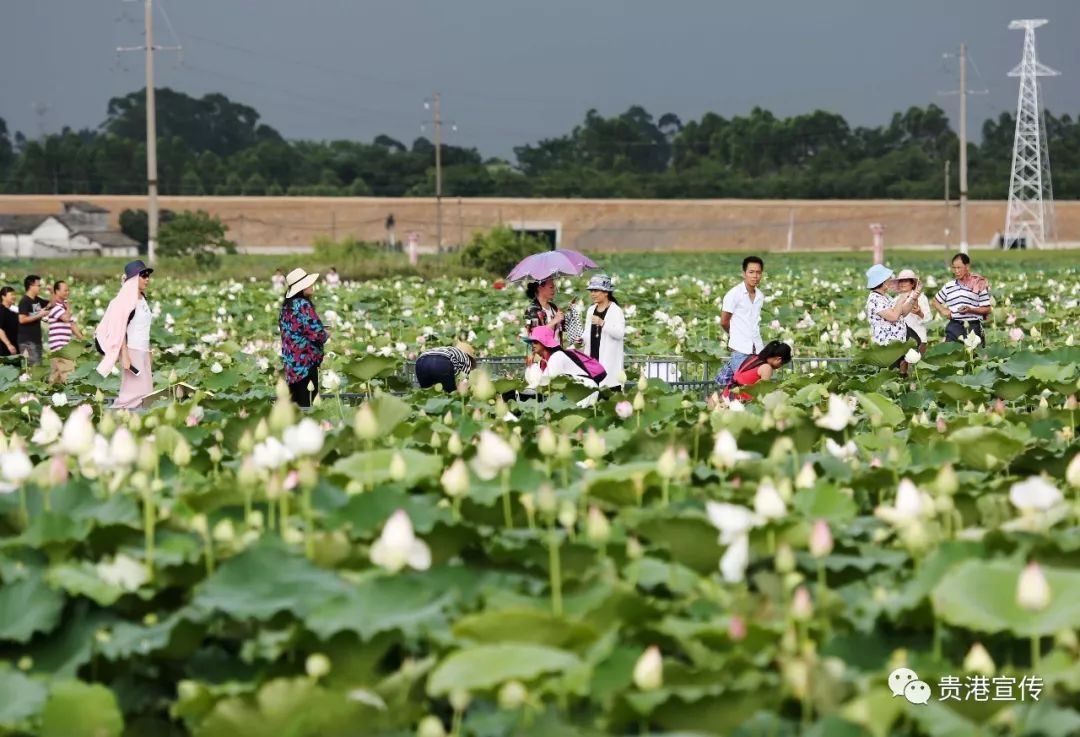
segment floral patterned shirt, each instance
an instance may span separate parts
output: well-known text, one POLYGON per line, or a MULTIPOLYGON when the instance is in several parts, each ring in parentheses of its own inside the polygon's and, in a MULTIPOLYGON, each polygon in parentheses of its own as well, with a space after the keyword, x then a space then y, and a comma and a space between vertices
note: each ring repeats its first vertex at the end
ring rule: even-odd
POLYGON ((301 298, 292 300, 282 308, 279 325, 282 343, 282 355, 286 376, 286 381, 291 384, 303 380, 311 369, 321 364, 323 357, 323 346, 329 337, 310 300, 301 298))
POLYGON ((886 295, 876 292, 870 292, 867 300, 866 311, 870 325, 872 342, 878 345, 887 345, 905 340, 907 326, 904 320, 889 321, 880 316, 881 311, 891 309, 894 301, 886 295))

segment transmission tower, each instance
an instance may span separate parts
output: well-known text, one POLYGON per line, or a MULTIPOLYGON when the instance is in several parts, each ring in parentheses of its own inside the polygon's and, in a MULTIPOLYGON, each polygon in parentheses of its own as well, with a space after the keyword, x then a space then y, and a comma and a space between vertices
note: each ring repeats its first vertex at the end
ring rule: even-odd
POLYGON ((1039 249, 1047 242, 1055 242, 1054 229, 1053 200, 1046 130, 1040 103, 1038 76, 1058 76, 1058 72, 1040 63, 1037 58, 1035 43, 1035 29, 1047 23, 1046 19, 1011 21, 1009 29, 1025 31, 1022 61, 1008 75, 1020 78, 1007 216, 1004 234, 1004 246, 1008 247, 1017 240, 1039 249))

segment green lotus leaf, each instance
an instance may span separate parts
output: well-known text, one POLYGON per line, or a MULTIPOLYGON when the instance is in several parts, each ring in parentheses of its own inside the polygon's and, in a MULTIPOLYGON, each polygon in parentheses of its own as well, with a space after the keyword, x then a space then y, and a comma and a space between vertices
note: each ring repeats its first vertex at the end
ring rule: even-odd
POLYGON ((255 696, 241 696, 223 699, 191 730, 193 737, 265 737, 269 735, 288 735, 292 737, 321 737, 325 735, 343 735, 347 726, 355 727, 363 715, 364 707, 341 694, 328 691, 322 688, 313 680, 306 678, 280 678, 268 682, 260 688, 255 696))
POLYGON ((513 678, 527 683, 545 673, 561 673, 580 666, 581 662, 575 654, 555 648, 531 644, 504 644, 473 646, 456 651, 444 659, 434 670, 428 680, 427 691, 431 696, 443 696, 455 689, 462 689, 473 692, 490 690, 513 678))
POLYGON ((872 425, 876 426, 883 424, 891 427, 895 427, 905 421, 905 415, 895 404, 885 397, 877 393, 868 393, 858 392, 857 395, 859 403, 863 410, 871 421, 872 425))
POLYGON ((855 502, 851 495, 830 484, 820 483, 813 488, 802 490, 796 493, 793 499, 793 507, 809 520, 821 518, 831 521, 842 521, 851 519, 855 516, 857 509, 855 502))
POLYGON ((406 474, 401 483, 413 485, 420 481, 440 475, 444 467, 439 456, 426 454, 411 448, 404 448, 399 450, 383 449, 356 452, 335 462, 332 471, 362 483, 368 488, 392 480, 390 468, 394 454, 399 453, 405 462, 406 474))
POLYGON ((22 579, 5 582, 0 588, 0 639, 24 643, 37 633, 51 632, 59 622, 65 599, 63 595, 47 585, 39 571, 32 569, 29 574, 22 579))
POLYGON ((400 363, 399 359, 372 354, 368 354, 349 363, 346 369, 347 373, 362 382, 367 382, 377 377, 386 375, 392 372, 400 363))
POLYGON ((958 446, 961 460, 970 467, 981 470, 990 470, 1000 463, 1009 463, 1024 447, 1024 442, 1010 436, 1000 430, 983 426, 975 426, 961 429, 949 434, 949 440, 958 446))
POLYGON ((592 644, 600 635, 590 624, 552 615, 547 612, 527 609, 523 610, 503 610, 487 611, 464 617, 455 623, 452 630, 455 637, 474 643, 522 643, 542 645, 558 649, 578 652, 592 644))
POLYGON ((378 633, 395 630, 411 635, 445 626, 446 612, 454 600, 455 592, 435 584, 435 577, 420 573, 392 576, 374 575, 328 600, 310 612, 306 619, 306 627, 321 639, 326 640, 341 632, 353 632, 366 641, 378 633))
POLYGON ((51 585, 60 588, 72 596, 84 596, 103 606, 111 606, 126 593, 124 589, 103 580, 98 574, 93 564, 86 561, 58 564, 49 569, 46 578, 51 585))
POLYGON ((905 354, 912 346, 907 343, 895 343, 890 345, 876 346, 856 352, 852 362, 860 364, 871 365, 880 368, 888 367, 905 354))
POLYGON ((87 684, 74 680, 54 682, 41 715, 42 720, 40 732, 41 737, 119 737, 124 730, 124 720, 112 691, 99 684, 87 684))
POLYGON ((13 733, 19 733, 18 726, 24 721, 38 714, 46 701, 48 691, 44 684, 25 675, 5 664, 0 664, 0 693, 3 697, 0 701, 0 729, 9 730, 13 733))
POLYGON ((1032 612, 1020 607, 1016 600, 1018 579, 1025 564, 1015 560, 968 560, 951 569, 933 590, 932 598, 936 613, 950 624, 989 633, 1009 632, 1020 637, 1047 636, 1068 629, 1080 628, 1080 599, 1072 595, 1080 584, 1080 571, 1048 567, 1041 568, 1051 590, 1051 601, 1043 611, 1032 612))

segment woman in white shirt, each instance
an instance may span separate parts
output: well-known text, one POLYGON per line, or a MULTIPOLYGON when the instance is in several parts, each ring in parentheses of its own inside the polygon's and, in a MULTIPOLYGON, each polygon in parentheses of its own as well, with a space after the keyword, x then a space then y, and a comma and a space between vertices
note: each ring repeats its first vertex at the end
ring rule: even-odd
POLYGON ((584 345, 583 352, 600 362, 607 374, 601 386, 610 387, 619 386, 624 372, 624 341, 626 325, 623 311, 615 299, 613 287, 610 277, 602 273, 591 277, 588 287, 593 304, 588 308, 585 318, 584 345))
MULTIPOLYGON (((926 325, 934 319, 934 313, 930 308, 929 299, 921 292, 911 311, 905 319, 908 340, 914 338, 918 341, 920 353, 925 354, 928 344, 928 331, 926 325)), ((910 269, 904 269, 897 275, 895 283, 898 295, 894 305, 899 305, 902 301, 906 300, 915 289, 919 281, 916 273, 910 269)))

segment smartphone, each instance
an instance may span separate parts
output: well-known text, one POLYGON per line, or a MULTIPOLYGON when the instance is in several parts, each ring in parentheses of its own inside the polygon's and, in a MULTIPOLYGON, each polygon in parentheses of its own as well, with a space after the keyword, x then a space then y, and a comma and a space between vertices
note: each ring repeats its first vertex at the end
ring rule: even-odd
POLYGON ((128 370, 134 375, 139 376, 140 372, 136 366, 132 365, 131 365, 128 370))

